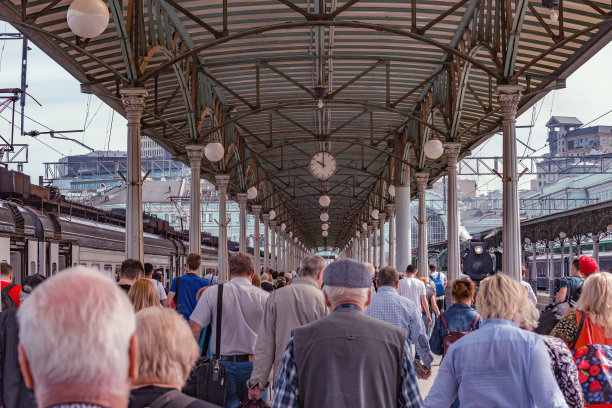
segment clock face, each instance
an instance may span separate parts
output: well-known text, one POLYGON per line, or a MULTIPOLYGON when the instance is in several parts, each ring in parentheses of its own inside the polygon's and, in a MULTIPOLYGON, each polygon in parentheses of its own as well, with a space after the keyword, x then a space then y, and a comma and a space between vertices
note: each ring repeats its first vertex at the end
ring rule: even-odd
POLYGON ((321 180, 326 180, 330 178, 337 170, 337 162, 335 157, 331 153, 323 151, 321 151, 314 154, 311 158, 309 164, 309 169, 312 175, 317 178, 321 180))

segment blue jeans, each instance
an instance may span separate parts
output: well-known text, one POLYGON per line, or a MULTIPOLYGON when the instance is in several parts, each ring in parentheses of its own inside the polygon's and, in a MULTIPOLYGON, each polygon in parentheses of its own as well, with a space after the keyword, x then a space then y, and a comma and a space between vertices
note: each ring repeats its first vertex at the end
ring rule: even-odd
MULTIPOLYGON (((246 384, 251 375, 253 368, 253 362, 236 362, 220 361, 220 364, 227 368, 227 374, 226 378, 227 384, 225 408, 235 408, 248 399, 248 389, 246 384)), ((265 391, 262 396, 263 401, 267 401, 267 391, 265 391)))
POLYGON ((425 329, 426 334, 428 338, 431 336, 432 328, 433 330, 433 325, 435 321, 435 316, 433 312, 431 314, 432 323, 429 325, 427 323, 427 314, 422 314, 422 318, 425 329))

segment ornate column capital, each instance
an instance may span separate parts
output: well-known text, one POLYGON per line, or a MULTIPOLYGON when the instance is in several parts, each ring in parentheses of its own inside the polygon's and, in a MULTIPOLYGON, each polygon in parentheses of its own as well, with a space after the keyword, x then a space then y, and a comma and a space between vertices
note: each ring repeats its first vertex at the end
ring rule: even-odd
MULTIPOLYGON (((260 205, 252 205, 251 208, 253 214, 258 221, 259 218, 260 213, 261 215, 262 206, 260 205)), ((269 219, 269 214, 268 217, 269 219)))
POLYGON ((186 149, 190 164, 191 170, 198 170, 200 169, 204 151, 204 146, 200 145, 186 145, 186 149))
POLYGON ((217 174, 215 177, 216 184, 219 189, 220 193, 225 193, 230 179, 229 175, 225 174, 217 174))
POLYGON ((355 237, 356 236, 358 239, 360 236, 360 231, 356 231, 355 237))
POLYGON ((373 228, 373 226, 372 225, 368 225, 367 227, 367 231, 368 235, 371 235, 373 228))
POLYGON ((396 208, 396 205, 394 204, 387 204, 386 207, 386 209, 388 213, 390 218, 394 216, 396 208))
POLYGON ((421 193, 425 192, 429 178, 429 173, 427 172, 418 172, 413 176, 415 176, 415 180, 418 192, 421 193))
MULTIPOLYGON (((270 227, 274 233, 275 230, 277 221, 275 220, 269 220, 269 223, 270 227)), ((266 215, 268 219, 269 219, 269 215, 267 214, 263 216, 265 217, 266 215)))
POLYGON ((265 213, 261 215, 265 226, 268 227, 270 222, 270 218, 269 214, 265 213))
POLYGON ((386 218, 386 213, 382 212, 379 213, 379 218, 381 225, 384 225, 386 218))
POLYGON ((135 121, 139 123, 145 106, 145 98, 148 94, 145 88, 124 88, 119 91, 121 96, 122 101, 126 114, 129 123, 135 121))
POLYGON ((498 101, 500 104, 504 120, 515 120, 516 116, 517 108, 520 101, 522 92, 524 88, 520 85, 498 85, 496 88, 496 92, 498 95, 498 101))
MULTIPOLYGON (((374 220, 372 221, 373 229, 374 230, 376 230, 377 229, 379 224, 379 220, 374 220)), ((380 214, 379 215, 380 217, 380 214)))
POLYGON ((247 193, 246 193, 240 192, 242 193, 237 193, 237 200, 239 204, 240 208, 242 208, 246 207, 247 201, 247 193))
POLYGON ((443 145, 444 152, 443 154, 447 161, 449 167, 454 167, 456 165, 461 148, 461 143, 457 142, 444 142, 443 145))
POLYGON ((282 232, 282 228, 279 224, 279 226, 276 226, 276 231, 278 236, 280 237, 282 232))

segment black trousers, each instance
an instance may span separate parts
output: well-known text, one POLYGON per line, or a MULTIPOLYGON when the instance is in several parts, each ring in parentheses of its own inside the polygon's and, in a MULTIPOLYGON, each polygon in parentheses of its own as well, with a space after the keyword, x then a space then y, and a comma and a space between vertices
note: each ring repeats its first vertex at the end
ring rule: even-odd
POLYGON ((436 302, 439 309, 441 313, 445 311, 445 298, 441 298, 443 299, 436 299, 436 302))

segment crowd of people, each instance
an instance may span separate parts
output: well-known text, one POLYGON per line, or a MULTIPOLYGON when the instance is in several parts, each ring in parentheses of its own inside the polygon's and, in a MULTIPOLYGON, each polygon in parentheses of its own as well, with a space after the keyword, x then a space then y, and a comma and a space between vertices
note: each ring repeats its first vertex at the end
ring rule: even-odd
POLYGON ((294 407, 604 407, 612 403, 612 274, 599 271, 594 260, 585 255, 573 262, 571 276, 562 279, 556 301, 569 303, 569 309, 547 334, 532 331, 543 324, 529 288, 501 272, 474 283, 465 275, 452 282, 431 264, 428 277, 417 277, 417 269, 411 264, 403 272, 389 266, 378 268, 348 258, 328 263, 318 255, 305 256, 296 272, 256 271, 252 256, 238 252, 229 258, 229 281, 220 283, 214 272, 201 276, 201 255, 188 255, 183 273, 164 288, 162 275, 151 266, 130 258, 122 263, 117 283, 98 272, 82 267, 70 268, 48 279, 40 275, 25 276, 21 286, 14 284, 11 265, 0 263, 3 311, 0 315, 0 405, 5 408, 30 407, 66 407, 193 408, 218 406, 187 391, 185 384, 194 378, 194 365, 209 361, 223 378, 223 405, 230 408, 251 406, 294 407), (443 356, 429 393, 422 399, 417 379, 428 380, 432 374, 434 355, 443 356))

